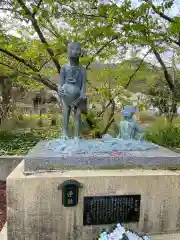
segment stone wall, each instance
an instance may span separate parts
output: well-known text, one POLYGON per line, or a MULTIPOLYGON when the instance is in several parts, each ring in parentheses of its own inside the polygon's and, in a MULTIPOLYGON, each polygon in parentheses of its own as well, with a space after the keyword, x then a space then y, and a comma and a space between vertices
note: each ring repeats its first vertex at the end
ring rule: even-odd
POLYGON ((85 240, 92 240, 99 232, 99 228, 108 228, 108 225, 88 226, 83 226, 83 208, 84 196, 103 196, 137 194, 141 195, 140 217, 139 222, 126 224, 129 228, 140 233, 148 233, 148 235, 164 233, 180 232, 180 208, 179 204, 180 198, 180 173, 171 171, 161 170, 144 170, 140 169, 134 170, 66 170, 54 172, 39 173, 25 176, 23 173, 24 165, 23 160, 8 177, 7 182, 7 214, 8 240, 17 240, 32 239, 30 240, 44 239, 48 240, 57 239, 70 240, 68 239, 85 240), (77 206, 65 208, 62 204, 62 192, 58 188, 59 184, 69 179, 74 179, 80 182, 84 186, 79 191, 79 202, 77 206))
POLYGON ((0 156, 0 181, 5 181, 8 176, 16 167, 22 160, 23 158, 23 156, 0 156))

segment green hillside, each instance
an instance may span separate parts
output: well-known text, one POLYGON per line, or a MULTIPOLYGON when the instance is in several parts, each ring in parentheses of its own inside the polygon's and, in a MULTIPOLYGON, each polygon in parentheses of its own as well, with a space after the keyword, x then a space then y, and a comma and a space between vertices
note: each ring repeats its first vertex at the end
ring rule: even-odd
POLYGON ((149 63, 145 62, 141 63, 142 60, 138 58, 133 58, 135 59, 126 60, 118 64, 92 64, 91 69, 88 74, 88 78, 91 83, 97 87, 103 87, 105 83, 109 83, 111 86, 113 88, 119 85, 126 87, 128 82, 131 81, 131 82, 128 87, 129 90, 133 92, 139 92, 146 93, 149 87, 150 86, 161 79, 163 79, 163 74, 158 67, 154 67, 149 63), (141 65, 140 67, 138 66, 141 65), (137 70, 138 67, 138 72, 137 70))

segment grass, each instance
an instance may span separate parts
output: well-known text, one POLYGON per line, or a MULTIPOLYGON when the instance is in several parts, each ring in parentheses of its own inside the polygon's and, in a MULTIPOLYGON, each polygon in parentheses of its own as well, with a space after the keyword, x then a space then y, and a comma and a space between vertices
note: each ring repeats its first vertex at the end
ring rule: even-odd
POLYGON ((41 140, 50 139, 56 138, 60 136, 60 129, 56 126, 57 127, 53 127, 34 129, 29 132, 14 132, 10 133, 6 131, 0 132, 0 149, 6 152, 6 154, 11 155, 23 155, 27 153, 31 148, 41 140))
POLYGON ((177 153, 180 153, 180 149, 178 148, 179 149, 175 148, 171 148, 169 149, 177 153))

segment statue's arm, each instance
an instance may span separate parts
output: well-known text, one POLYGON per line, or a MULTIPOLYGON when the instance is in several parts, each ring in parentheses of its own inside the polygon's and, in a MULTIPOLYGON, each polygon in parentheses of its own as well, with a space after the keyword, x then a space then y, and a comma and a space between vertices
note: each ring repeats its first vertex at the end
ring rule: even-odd
POLYGON ((84 97, 86 90, 87 76, 86 70, 83 66, 82 71, 82 78, 81 93, 81 97, 84 97))
POLYGON ((117 138, 121 138, 121 122, 119 125, 119 131, 117 137, 117 138))
POLYGON ((139 123, 136 122, 135 126, 136 130, 136 132, 141 133, 143 132, 142 128, 139 123))
POLYGON ((62 87, 64 85, 65 81, 65 69, 64 65, 61 69, 60 74, 60 87, 62 87))
POLYGON ((144 133, 142 127, 140 126, 141 125, 136 122, 136 132, 137 132, 139 136, 138 140, 142 141, 141 140, 143 139, 144 135, 144 133))

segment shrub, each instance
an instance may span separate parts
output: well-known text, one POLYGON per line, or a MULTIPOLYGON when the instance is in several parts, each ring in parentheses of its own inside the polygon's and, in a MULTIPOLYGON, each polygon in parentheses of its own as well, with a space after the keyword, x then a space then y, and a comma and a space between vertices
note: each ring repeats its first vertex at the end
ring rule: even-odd
POLYGON ((171 124, 165 120, 163 121, 165 122, 161 121, 157 122, 154 124, 148 129, 146 134, 145 137, 147 140, 159 145, 169 148, 179 147, 180 145, 180 126, 176 124, 171 124))
POLYGON ((156 120, 156 116, 154 115, 150 112, 146 111, 141 111, 143 112, 138 112, 140 113, 136 114, 140 121, 141 122, 151 122, 156 120))
POLYGON ((40 137, 31 133, 24 133, 26 132, 14 134, 6 131, 1 131, 0 134, 0 140, 1 138, 0 145, 0 149, 4 151, 9 155, 20 155, 25 153, 35 145, 40 139, 40 137))
POLYGON ((46 128, 35 129, 31 129, 31 131, 27 133, 24 129, 22 132, 16 132, 0 131, 0 150, 6 151, 5 152, 9 155, 18 155, 25 154, 36 144, 41 140, 51 139, 60 137, 60 135, 61 129, 56 127, 44 127, 46 128))

